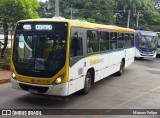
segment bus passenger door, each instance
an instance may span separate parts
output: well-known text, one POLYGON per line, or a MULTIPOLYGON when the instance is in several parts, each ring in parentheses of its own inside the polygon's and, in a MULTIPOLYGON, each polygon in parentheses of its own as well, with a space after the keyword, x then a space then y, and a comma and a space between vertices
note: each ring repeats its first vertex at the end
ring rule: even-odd
POLYGON ((71 35, 70 48, 70 59, 69 76, 69 87, 68 91, 69 95, 83 88, 84 86, 84 68, 83 51, 83 37, 84 37, 83 33, 78 32, 75 27, 74 30, 71 31, 71 35))

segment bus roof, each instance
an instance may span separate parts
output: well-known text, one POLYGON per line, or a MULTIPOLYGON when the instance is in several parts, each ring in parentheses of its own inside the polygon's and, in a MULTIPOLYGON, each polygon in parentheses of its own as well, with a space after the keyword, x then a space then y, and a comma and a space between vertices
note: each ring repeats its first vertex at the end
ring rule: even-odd
POLYGON ((82 27, 85 28, 89 28, 103 30, 119 31, 122 32, 135 32, 135 30, 133 29, 131 29, 120 27, 115 26, 111 25, 105 25, 93 23, 87 22, 88 21, 75 20, 60 18, 42 18, 38 19, 31 19, 21 20, 18 22, 67 22, 71 25, 70 26, 82 27))
POLYGON ((158 36, 156 32, 150 31, 140 30, 136 30, 136 32, 142 34, 140 35, 149 36, 158 36))

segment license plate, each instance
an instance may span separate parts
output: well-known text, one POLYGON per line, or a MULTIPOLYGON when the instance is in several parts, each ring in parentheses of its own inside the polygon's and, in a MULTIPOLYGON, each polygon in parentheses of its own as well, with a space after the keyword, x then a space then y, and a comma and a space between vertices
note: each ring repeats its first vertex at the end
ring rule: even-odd
POLYGON ((28 91, 32 93, 38 94, 37 93, 39 92, 37 90, 29 89, 28 91))

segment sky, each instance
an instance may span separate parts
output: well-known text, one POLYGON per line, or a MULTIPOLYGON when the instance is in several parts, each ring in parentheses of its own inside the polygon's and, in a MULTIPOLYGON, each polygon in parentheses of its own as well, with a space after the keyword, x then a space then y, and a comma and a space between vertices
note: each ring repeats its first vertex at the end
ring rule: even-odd
POLYGON ((48 1, 46 0, 37 0, 43 2, 48 1))

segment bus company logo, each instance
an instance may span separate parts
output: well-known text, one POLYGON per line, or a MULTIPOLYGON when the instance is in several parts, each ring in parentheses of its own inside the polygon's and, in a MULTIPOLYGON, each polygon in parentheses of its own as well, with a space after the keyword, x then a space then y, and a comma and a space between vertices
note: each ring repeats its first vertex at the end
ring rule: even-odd
POLYGON ((104 62, 104 61, 103 57, 102 59, 98 59, 90 60, 90 65, 98 64, 99 63, 104 62))
POLYGON ((11 112, 11 110, 2 110, 2 115, 12 115, 11 112))
POLYGON ((100 59, 96 59, 94 60, 90 60, 90 65, 92 65, 100 63, 100 59))

